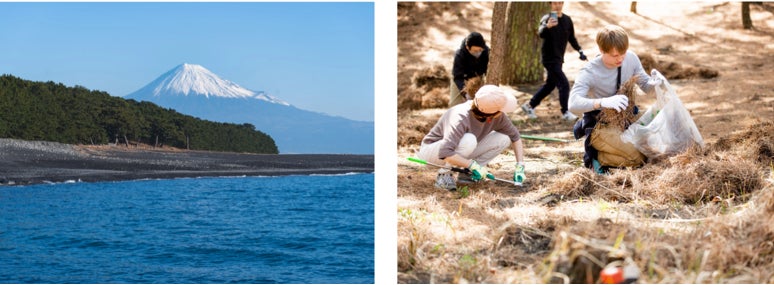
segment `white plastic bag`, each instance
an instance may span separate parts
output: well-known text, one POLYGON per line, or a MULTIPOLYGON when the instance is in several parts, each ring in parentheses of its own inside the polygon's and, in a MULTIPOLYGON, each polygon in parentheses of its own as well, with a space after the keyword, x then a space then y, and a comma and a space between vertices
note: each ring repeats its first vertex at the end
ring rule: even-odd
POLYGON ((677 96, 675 91, 659 71, 652 69, 650 83, 656 82, 660 79, 662 84, 655 86, 656 103, 648 108, 641 118, 624 131, 621 136, 622 141, 632 143, 641 152, 650 159, 674 155, 683 152, 696 143, 703 147, 703 139, 689 113, 677 96))

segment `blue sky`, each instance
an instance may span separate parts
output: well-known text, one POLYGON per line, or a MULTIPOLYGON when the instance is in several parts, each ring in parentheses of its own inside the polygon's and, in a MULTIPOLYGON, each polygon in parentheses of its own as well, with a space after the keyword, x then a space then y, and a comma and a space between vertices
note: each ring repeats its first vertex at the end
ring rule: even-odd
POLYGON ((249 89, 267 92, 300 108, 363 121, 374 121, 374 4, 351 2, 324 3, 320 2, 252 3, 241 2, 223 3, 93 3, 0 3, 0 74, 11 74, 28 80, 60 82, 68 86, 81 85, 89 89, 106 91, 115 96, 124 96, 141 88, 162 74, 182 63, 199 64, 222 77, 249 89))

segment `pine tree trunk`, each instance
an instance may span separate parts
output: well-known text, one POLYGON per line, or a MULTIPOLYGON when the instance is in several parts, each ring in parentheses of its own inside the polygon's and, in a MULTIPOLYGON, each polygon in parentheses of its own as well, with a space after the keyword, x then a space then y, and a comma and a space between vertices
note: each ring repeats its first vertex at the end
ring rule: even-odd
POLYGON ((502 80, 504 68, 504 61, 499 59, 503 59, 507 49, 507 37, 508 33, 506 27, 506 14, 508 3, 499 1, 494 3, 492 18, 492 25, 490 55, 490 61, 486 78, 486 84, 500 84, 502 80))
POLYGON ((155 140, 154 148, 157 148, 158 146, 158 135, 156 135, 155 140))
POLYGON ((742 7, 742 18, 743 28, 748 30, 753 28, 752 19, 751 21, 750 12, 750 2, 743 2, 741 3, 742 7))
POLYGON ((493 10, 492 29, 492 51, 487 79, 487 84, 497 84, 514 85, 524 83, 534 83, 542 80, 544 69, 541 63, 540 47, 541 41, 537 33, 540 18, 550 9, 547 3, 539 2, 496 2, 493 10))

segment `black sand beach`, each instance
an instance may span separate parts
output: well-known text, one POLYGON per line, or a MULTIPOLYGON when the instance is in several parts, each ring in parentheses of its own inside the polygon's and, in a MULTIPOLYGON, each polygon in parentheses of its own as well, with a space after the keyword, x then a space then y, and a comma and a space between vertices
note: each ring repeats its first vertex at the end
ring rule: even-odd
POLYGON ((360 173, 370 173, 374 171, 374 155, 302 154, 286 154, 274 155, 227 153, 221 152, 168 150, 128 148, 121 146, 78 146, 49 142, 0 139, 0 185, 20 185, 74 181, 90 182, 147 179, 194 177, 233 176, 273 176, 288 175, 360 173))

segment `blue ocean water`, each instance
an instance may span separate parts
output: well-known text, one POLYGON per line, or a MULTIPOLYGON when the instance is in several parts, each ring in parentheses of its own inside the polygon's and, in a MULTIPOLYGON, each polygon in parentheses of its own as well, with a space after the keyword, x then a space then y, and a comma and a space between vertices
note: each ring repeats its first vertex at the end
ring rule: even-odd
POLYGON ((176 179, 99 183, 81 183, 0 188, 0 283, 374 283, 374 174, 352 174, 347 175, 176 179))

